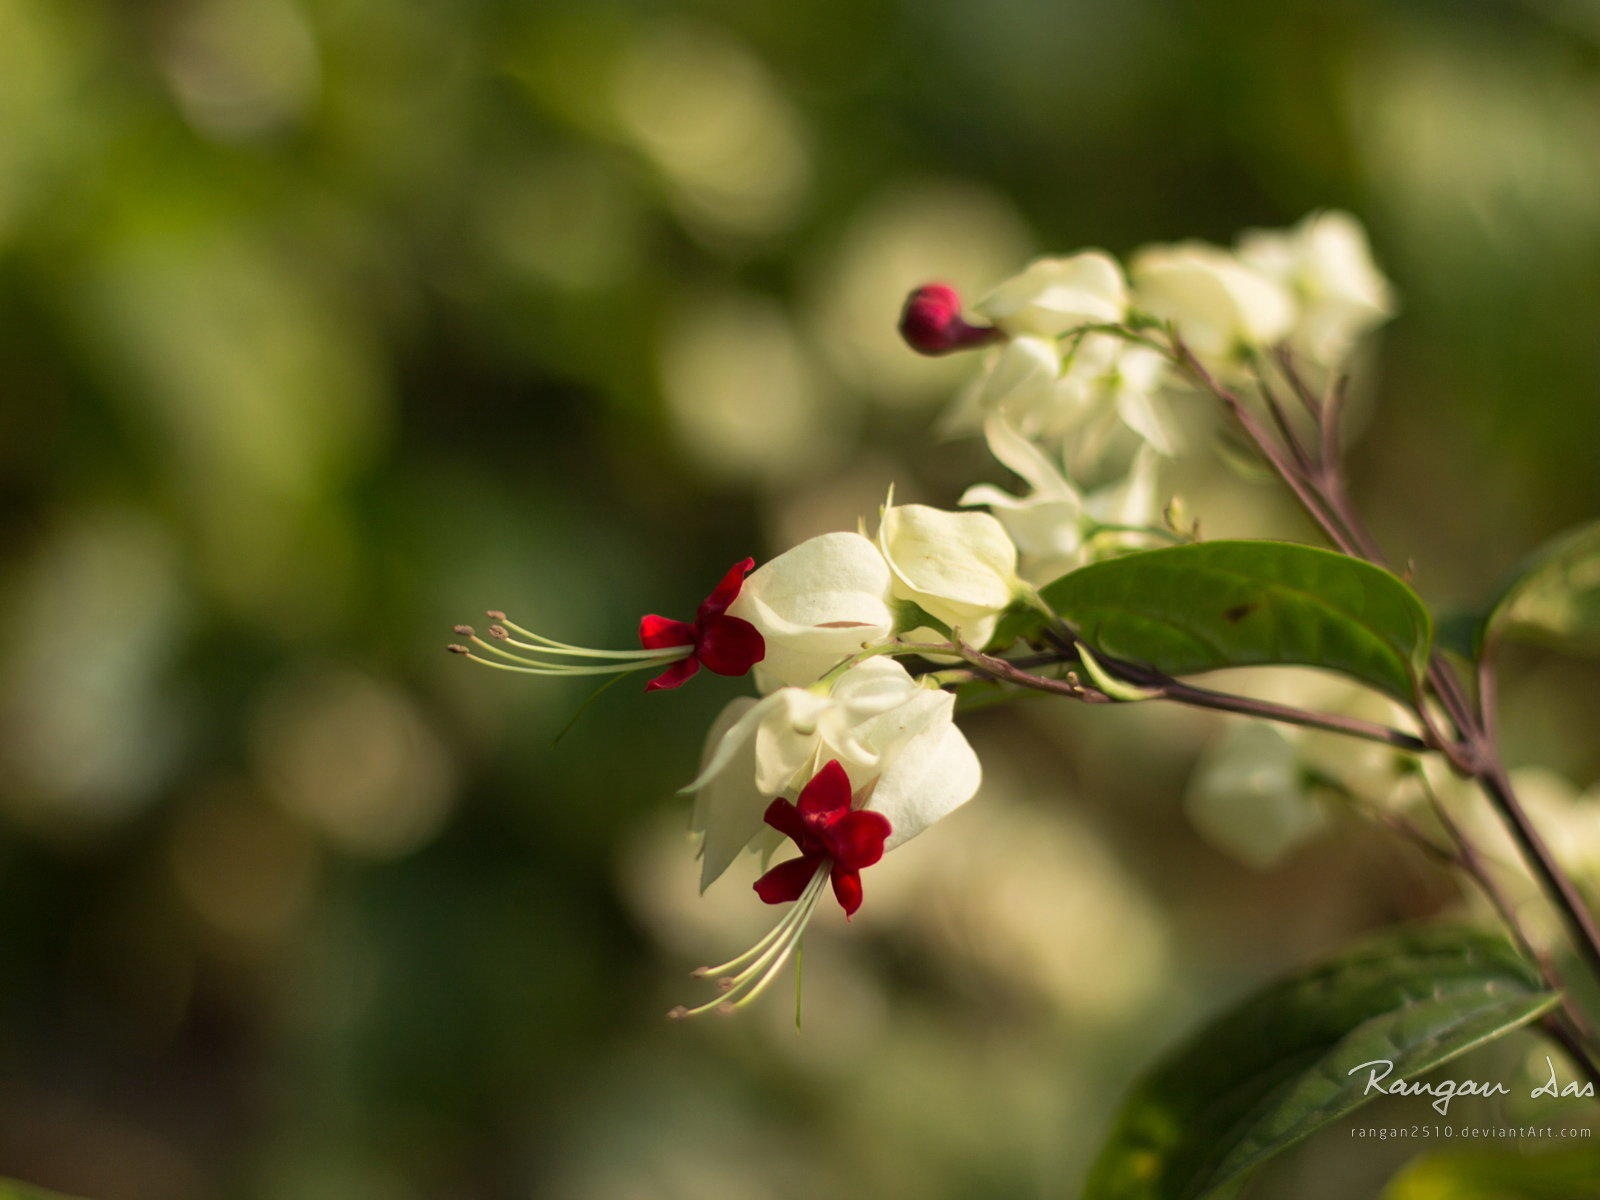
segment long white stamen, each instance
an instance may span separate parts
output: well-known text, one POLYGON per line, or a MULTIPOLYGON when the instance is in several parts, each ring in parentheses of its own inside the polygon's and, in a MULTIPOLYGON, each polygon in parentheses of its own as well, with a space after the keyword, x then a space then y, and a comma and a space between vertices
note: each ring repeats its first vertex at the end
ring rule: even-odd
POLYGON ((664 667, 680 660, 693 651, 691 647, 676 648, 666 651, 650 651, 648 655, 602 665, 584 665, 531 658, 505 649, 503 645, 488 641, 473 633, 468 636, 472 643, 495 658, 490 660, 468 651, 467 656, 470 660, 522 673, 548 676, 621 674, 664 667))
MULTIPOLYGON (((636 660, 660 656, 662 649, 646 649, 623 651, 585 649, 574 647, 541 645, 513 638, 508 635, 503 641, 512 646, 549 657, 563 657, 596 658, 618 660, 636 660)), ((692 648, 686 644, 680 649, 687 651, 692 648)))
POLYGON ((522 665, 484 657, 468 651, 464 656, 470 661, 486 666, 511 672, 548 677, 553 676, 584 676, 610 674, 618 675, 650 670, 658 666, 665 666, 677 661, 677 658, 663 659, 625 666, 601 667, 578 667, 562 668, 522 665))
POLYGON ((481 638, 471 626, 457 625, 454 631, 468 640, 472 645, 451 645, 450 650, 480 664, 518 673, 541 676, 582 676, 612 674, 618 675, 647 670, 660 670, 694 654, 693 645, 634 650, 598 650, 574 646, 535 634, 508 620, 503 613, 492 611, 488 615, 496 622, 487 629, 492 640, 481 638), (512 636, 508 628, 531 640, 525 641, 512 636))
POLYGON ((711 975, 753 959, 737 976, 718 980, 722 995, 695 1008, 676 1007, 667 1015, 672 1019, 682 1019, 712 1012, 730 1013, 752 1002, 769 987, 797 948, 824 889, 832 864, 823 862, 788 914, 749 951, 721 967, 701 969, 696 975, 711 975))
MULTIPOLYGON (((716 978, 743 966, 760 955, 792 925, 802 912, 802 904, 797 902, 771 930, 750 948, 735 958, 719 965, 699 968, 692 973, 695 977, 716 978)), ((803 901, 810 891, 819 886, 820 872, 809 883, 799 899, 803 901)))
POLYGON ((805 901, 805 915, 784 943, 782 950, 759 977, 753 977, 753 985, 737 999, 732 999, 744 985, 729 991, 716 1010, 722 1013, 730 1013, 753 1002, 770 987, 799 946, 805 929, 821 895, 820 888, 805 901))
POLYGON ((659 652, 650 650, 630 651, 597 651, 564 643, 526 629, 509 620, 499 613, 490 613, 491 618, 504 628, 539 645, 522 647, 530 649, 546 648, 547 652, 558 652, 586 657, 600 655, 611 657, 642 657, 659 652))

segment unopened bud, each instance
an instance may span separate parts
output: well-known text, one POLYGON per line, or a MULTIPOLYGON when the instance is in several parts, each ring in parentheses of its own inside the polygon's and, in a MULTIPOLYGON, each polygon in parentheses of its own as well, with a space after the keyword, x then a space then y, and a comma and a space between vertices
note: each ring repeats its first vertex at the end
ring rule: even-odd
POLYGON ((912 349, 923 355, 934 356, 990 344, 1001 337, 1000 330, 970 325, 961 316, 961 297, 955 289, 945 284, 935 283, 916 288, 906 299, 898 325, 901 336, 912 349))

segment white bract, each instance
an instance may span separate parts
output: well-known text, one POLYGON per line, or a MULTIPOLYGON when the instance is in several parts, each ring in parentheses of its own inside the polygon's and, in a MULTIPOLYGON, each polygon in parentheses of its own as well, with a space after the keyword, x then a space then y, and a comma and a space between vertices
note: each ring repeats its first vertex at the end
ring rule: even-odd
POLYGON ((960 497, 962 506, 988 506, 1022 555, 1025 578, 1040 586, 1087 562, 1147 540, 1140 530, 1154 526, 1161 516, 1156 482, 1157 456, 1149 446, 1140 448, 1126 477, 1086 494, 1072 484, 1055 460, 1000 419, 992 419, 984 427, 993 456, 1029 485, 1028 493, 1019 497, 990 484, 971 487, 960 497))
POLYGON ((999 416, 1025 437, 1068 443, 1077 462, 1096 461, 1120 426, 1166 455, 1174 453, 1179 445, 1170 399, 1160 394, 1169 372, 1161 353, 1109 333, 1091 332, 1059 342, 1031 336, 1016 337, 992 355, 982 373, 962 392, 945 423, 951 433, 977 430, 988 418, 999 416))
POLYGON ((1017 549, 1000 522, 988 514, 942 510, 919 504, 894 506, 891 495, 881 514, 877 544, 892 573, 894 596, 913 603, 958 633, 968 643, 982 647, 992 635, 1000 613, 1018 596, 1022 585, 1017 573, 1017 549))
POLYGON ((1233 725, 1210 747, 1190 780, 1184 806, 1191 822, 1213 845, 1245 864, 1261 871, 1275 867, 1295 850, 1324 832, 1330 825, 1331 809, 1312 792, 1297 746, 1280 728, 1259 721, 1233 725))
POLYGON ((1046 338, 1023 336, 1012 339, 988 357, 984 370, 961 392, 944 424, 949 433, 967 433, 978 429, 989 415, 998 414, 1031 437, 1060 432, 1069 402, 1063 392, 1061 351, 1057 343, 1046 338))
POLYGON ((1277 343, 1291 331, 1297 313, 1289 290, 1222 248, 1195 241, 1147 247, 1134 257, 1129 271, 1134 283, 1136 306, 1153 317, 1173 323, 1179 336, 1208 364, 1223 367, 1238 361, 1244 354, 1277 343))
POLYGON ((1348 213, 1330 211, 1311 214, 1290 230, 1253 230, 1239 239, 1239 257, 1248 265, 1289 289, 1298 301, 1299 314, 1289 338, 1296 349, 1318 364, 1335 365, 1361 336, 1393 315, 1396 306, 1391 287, 1373 261, 1364 228, 1348 213))
POLYGON ((1094 461, 1119 423, 1163 455, 1172 455, 1178 448, 1177 432, 1167 400, 1158 397, 1167 373, 1167 362, 1157 350, 1131 343, 1113 334, 1093 333, 1084 335, 1067 360, 1060 384, 1063 416, 1059 432, 1074 443, 1078 461, 1094 461))
POLYGON ((857 532, 833 532, 814 537, 767 562, 747 577, 728 614, 753 623, 765 640, 766 654, 752 672, 762 692, 787 685, 806 686, 865 645, 886 639, 894 627, 891 573, 876 545, 857 532))
POLYGON ((732 701, 715 722, 706 743, 701 772, 685 790, 696 794, 692 826, 701 836, 702 890, 719 877, 745 848, 764 839, 763 814, 772 799, 795 792, 831 759, 844 766, 857 793, 866 793, 865 807, 884 813, 892 827, 887 849, 904 843, 973 796, 981 779, 977 757, 953 722, 954 694, 920 684, 895 660, 879 656, 844 670, 829 689, 785 687, 759 700, 746 697, 732 701))
POLYGON ((1037 259, 1016 276, 999 285, 975 304, 975 309, 1010 336, 1030 334, 1055 337, 1087 324, 1119 323, 1127 313, 1127 290, 1120 264, 1100 250, 1087 250, 1068 256, 1037 259))

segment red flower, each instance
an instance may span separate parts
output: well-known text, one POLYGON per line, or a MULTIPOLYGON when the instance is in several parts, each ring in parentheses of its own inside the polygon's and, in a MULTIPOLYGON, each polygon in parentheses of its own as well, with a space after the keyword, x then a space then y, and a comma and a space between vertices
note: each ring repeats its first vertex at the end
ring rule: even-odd
POLYGON ((851 809, 852 793, 848 775, 838 760, 830 760, 801 791, 797 806, 782 798, 773 801, 764 814, 766 823, 794 840, 802 855, 773 867, 754 884, 754 891, 769 905, 797 900, 822 866, 831 862, 831 881, 836 898, 849 918, 862 904, 861 870, 877 862, 883 855, 885 842, 891 831, 890 821, 880 813, 851 809))
POLYGON ((901 336, 912 349, 923 355, 935 356, 988 344, 1001 338, 1000 330, 990 327, 969 325, 961 316, 961 298, 955 289, 946 284, 935 283, 916 288, 906 299, 898 325, 901 336))
POLYGON ((652 614, 641 617, 639 631, 641 645, 646 649, 668 649, 681 646, 693 647, 690 653, 647 683, 646 691, 677 688, 696 674, 702 665, 722 676, 740 676, 765 657, 765 644, 761 633, 747 620, 726 615, 726 610, 739 594, 745 576, 754 566, 754 559, 748 558, 734 565, 700 606, 692 624, 652 614))

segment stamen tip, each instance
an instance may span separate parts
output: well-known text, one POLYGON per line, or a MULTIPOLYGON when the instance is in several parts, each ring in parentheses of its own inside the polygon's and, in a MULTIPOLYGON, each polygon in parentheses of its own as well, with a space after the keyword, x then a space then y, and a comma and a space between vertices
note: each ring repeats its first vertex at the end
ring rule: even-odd
POLYGON ((691 977, 699 979, 708 977, 711 973, 708 967, 703 966, 694 969, 691 973, 691 977))
POLYGON ((724 992, 731 990, 734 986, 736 981, 734 977, 726 976, 716 980, 715 986, 719 991, 724 992))
POLYGON ((470 648, 459 644, 451 644, 446 647, 447 651, 453 654, 464 655, 470 654, 470 648))
POLYGON ((666 1017, 669 1021, 677 1021, 685 1019, 689 1015, 689 1011, 686 1006, 679 1004, 667 1012, 666 1017))
POLYGON ((495 621, 503 621, 507 620, 505 612, 498 610, 487 610, 485 614, 488 619, 495 621))
POLYGON ((498 624, 494 624, 489 627, 488 631, 492 637, 502 640, 508 640, 509 634, 505 627, 498 624))
POLYGON ((453 632, 460 636, 469 637, 473 636, 475 631, 471 625, 459 624, 453 627, 453 632))
POLYGON ((720 1016, 725 1017, 732 1017, 737 1011, 737 1004, 730 1002, 721 1003, 714 1011, 720 1016))

